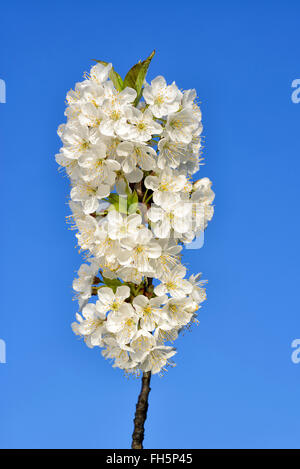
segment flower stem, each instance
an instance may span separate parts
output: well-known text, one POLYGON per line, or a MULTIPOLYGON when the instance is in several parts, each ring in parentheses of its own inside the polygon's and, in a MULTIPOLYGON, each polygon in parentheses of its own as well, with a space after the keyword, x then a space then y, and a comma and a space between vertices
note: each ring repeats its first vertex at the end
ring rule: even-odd
POLYGON ((150 389, 151 372, 144 372, 142 378, 142 384, 141 391, 139 395, 138 400, 136 407, 134 422, 134 431, 132 437, 132 444, 131 449, 143 449, 144 431, 144 425, 147 417, 148 403, 148 398, 151 388, 150 389))

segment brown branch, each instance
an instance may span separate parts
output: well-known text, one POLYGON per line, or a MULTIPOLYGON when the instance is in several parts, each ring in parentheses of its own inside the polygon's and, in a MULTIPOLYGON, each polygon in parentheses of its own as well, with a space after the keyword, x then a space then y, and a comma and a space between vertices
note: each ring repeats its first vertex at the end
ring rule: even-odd
POLYGON ((151 372, 144 372, 142 378, 142 385, 141 390, 136 407, 134 422, 134 431, 132 437, 132 444, 131 449, 143 449, 144 431, 144 425, 147 417, 148 403, 148 398, 151 387, 150 389, 151 372))

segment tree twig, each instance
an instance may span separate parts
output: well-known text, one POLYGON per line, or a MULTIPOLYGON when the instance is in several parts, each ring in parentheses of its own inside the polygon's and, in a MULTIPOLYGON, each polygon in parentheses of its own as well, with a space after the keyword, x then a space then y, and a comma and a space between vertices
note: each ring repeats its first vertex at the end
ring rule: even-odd
POLYGON ((151 388, 150 389, 151 372, 144 372, 142 378, 142 384, 141 391, 139 395, 138 400, 136 407, 134 422, 134 431, 132 437, 132 444, 131 449, 143 449, 144 431, 144 425, 147 417, 148 403, 148 398, 151 388))

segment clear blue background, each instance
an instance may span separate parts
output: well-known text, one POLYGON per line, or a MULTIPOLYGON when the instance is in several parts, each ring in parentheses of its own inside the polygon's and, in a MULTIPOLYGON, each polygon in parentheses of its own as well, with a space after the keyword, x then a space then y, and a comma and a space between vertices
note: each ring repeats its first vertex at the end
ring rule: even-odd
POLYGON ((68 181, 58 173, 54 157, 60 146, 55 128, 64 121, 65 95, 90 67, 94 58, 112 61, 122 75, 137 61, 157 49, 148 78, 163 74, 169 82, 175 80, 181 89, 196 87, 202 104, 204 126, 206 166, 202 167, 200 175, 212 178, 217 196, 215 216, 206 232, 204 247, 197 251, 185 251, 191 272, 202 271, 208 280, 208 299, 200 313, 200 326, 178 340, 177 366, 162 377, 153 378, 145 442, 147 448, 300 448, 300 366, 291 362, 291 341, 300 337, 299 304, 299 236, 300 106, 291 102, 291 82, 300 76, 299 46, 300 40, 300 5, 298 1, 153 1, 146 3, 138 1, 55 1, 33 2, 12 0, 1 4, 0 34, 1 46, 0 77, 7 83, 7 104, 0 104, 2 256, 0 337, 7 342, 7 365, 0 365, 0 446, 8 448, 125 448, 130 446, 133 414, 140 384, 136 379, 126 379, 94 350, 90 350, 72 334, 70 326, 77 308, 72 299, 71 282, 82 260, 75 247, 74 233, 66 226, 68 181))

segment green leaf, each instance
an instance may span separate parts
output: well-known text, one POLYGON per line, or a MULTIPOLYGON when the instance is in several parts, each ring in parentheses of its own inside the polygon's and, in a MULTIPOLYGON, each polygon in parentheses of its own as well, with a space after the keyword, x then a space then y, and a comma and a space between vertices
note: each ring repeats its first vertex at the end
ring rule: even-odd
POLYGON ((142 65, 139 71, 138 75, 136 79, 136 89, 138 96, 139 96, 142 90, 142 87, 147 74, 148 69, 151 61, 155 54, 155 49, 146 60, 142 62, 142 65))
POLYGON ((109 203, 113 204, 114 206, 117 203, 119 203, 119 195, 116 193, 111 193, 107 199, 109 203))
POLYGON ((128 204, 127 202, 128 208, 127 210, 128 214, 132 214, 136 212, 138 207, 138 196, 135 190, 128 198, 128 204))
POLYGON ((134 102, 134 106, 138 106, 137 105, 142 97, 143 89, 142 87, 140 91, 137 95, 137 97, 134 102))
POLYGON ((138 204, 131 204, 128 209, 128 214, 130 215, 136 213, 136 212, 138 208, 138 204))
POLYGON ((128 205, 130 205, 138 202, 138 196, 136 191, 133 191, 135 192, 131 192, 133 193, 129 195, 128 200, 128 205))
MULTIPOLYGON (((112 67, 109 77, 112 81, 115 87, 118 91, 122 91, 124 88, 129 87, 135 89, 137 93, 137 97, 135 101, 135 106, 139 101, 142 94, 142 89, 145 78, 151 61, 155 54, 155 49, 146 60, 140 61, 132 67, 126 75, 124 81, 122 79, 120 75, 112 67)), ((107 65, 108 63, 100 60, 92 59, 95 61, 104 65, 107 65)))
POLYGON ((138 196, 136 192, 135 190, 133 193, 129 193, 127 197, 121 196, 115 193, 110 194, 110 195, 107 199, 115 208, 119 213, 128 214, 130 214, 135 213, 138 207, 138 196))
POLYGON ((137 99, 139 100, 141 96, 141 92, 144 81, 151 61, 155 54, 155 49, 146 60, 140 61, 135 65, 131 68, 125 77, 123 85, 123 88, 127 87, 131 87, 137 91, 137 99))
POLYGON ((113 290, 114 292, 115 293, 118 286, 122 286, 123 284, 120 280, 116 279, 111 279, 104 277, 103 276, 103 281, 105 285, 113 290))
MULTIPOLYGON (((112 68, 110 72, 109 77, 112 81, 115 87, 118 91, 122 91, 123 87, 123 81, 120 75, 115 71, 113 67, 112 68)), ((93 60, 104 65, 105 65, 109 64, 106 62, 94 59, 93 60)))
POLYGON ((112 204, 118 212, 123 213, 127 213, 127 206, 126 199, 125 197, 121 197, 117 194, 116 193, 112 193, 108 198, 108 202, 112 204))
POLYGON ((128 202, 128 201, 127 197, 125 197, 119 196, 118 207, 119 208, 117 208, 120 213, 127 214, 128 202))
POLYGON ((123 81, 120 75, 112 68, 112 69, 109 76, 113 83, 115 87, 118 91, 122 91, 123 87, 124 89, 123 82, 123 81))
POLYGON ((124 79, 124 83, 123 84, 124 88, 129 87, 135 89, 136 83, 137 78, 142 66, 142 62, 139 62, 139 63, 133 66, 126 75, 124 79))

